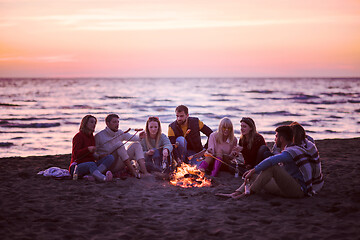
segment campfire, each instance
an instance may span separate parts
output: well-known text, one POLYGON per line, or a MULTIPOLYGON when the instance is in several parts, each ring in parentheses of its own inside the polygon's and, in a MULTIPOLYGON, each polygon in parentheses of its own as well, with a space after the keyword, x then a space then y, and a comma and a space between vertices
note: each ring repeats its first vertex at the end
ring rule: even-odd
POLYGON ((182 163, 171 176, 170 183, 175 186, 178 186, 183 188, 200 187, 207 187, 211 185, 211 180, 206 178, 204 172, 201 172, 196 166, 192 166, 188 164, 184 163, 182 163))

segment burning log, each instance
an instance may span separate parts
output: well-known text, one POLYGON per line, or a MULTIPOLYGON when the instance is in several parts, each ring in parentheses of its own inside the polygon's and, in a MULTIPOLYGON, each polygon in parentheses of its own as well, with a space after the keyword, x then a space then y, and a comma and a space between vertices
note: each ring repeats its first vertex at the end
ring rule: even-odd
POLYGON ((194 166, 184 163, 182 163, 171 175, 170 182, 172 185, 177 186, 184 188, 197 187, 207 187, 211 185, 211 180, 205 177, 205 173, 200 171, 196 166, 194 166))

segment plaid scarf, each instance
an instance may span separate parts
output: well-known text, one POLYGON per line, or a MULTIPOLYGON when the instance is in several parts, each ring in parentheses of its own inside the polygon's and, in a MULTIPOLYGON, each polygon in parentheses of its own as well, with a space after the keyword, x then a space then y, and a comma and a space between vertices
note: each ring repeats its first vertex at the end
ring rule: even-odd
POLYGON ((284 151, 288 152, 293 158, 300 171, 303 176, 306 186, 306 195, 311 196, 318 192, 322 187, 324 182, 323 177, 321 170, 321 163, 318 150, 314 144, 306 139, 301 145, 291 145, 286 147, 284 151))

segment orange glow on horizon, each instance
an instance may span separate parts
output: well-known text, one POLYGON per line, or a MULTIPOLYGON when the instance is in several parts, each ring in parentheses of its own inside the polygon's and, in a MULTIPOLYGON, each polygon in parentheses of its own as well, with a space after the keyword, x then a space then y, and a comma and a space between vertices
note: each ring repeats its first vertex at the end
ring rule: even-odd
POLYGON ((360 1, 351 1, 329 0, 326 4, 314 2, 293 1, 285 5, 283 1, 273 1, 269 4, 262 1, 243 2, 239 1, 202 0, 198 1, 143 1, 145 0, 88 2, 85 7, 82 1, 69 0, 53 3, 36 0, 30 2, 13 0, 0 0, 0 77, 53 76, 126 77, 219 77, 310 76, 360 76, 360 11, 360 1))

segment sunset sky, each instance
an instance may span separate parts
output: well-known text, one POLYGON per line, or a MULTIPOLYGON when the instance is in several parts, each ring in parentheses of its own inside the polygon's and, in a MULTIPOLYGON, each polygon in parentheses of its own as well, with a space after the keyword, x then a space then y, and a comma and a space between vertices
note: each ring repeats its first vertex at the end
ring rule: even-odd
POLYGON ((321 1, 275 0, 271 1, 209 0, 65 0, 58 1, 41 0, 0 0, 0 77, 298 77, 331 77, 342 76, 355 77, 360 76, 360 0, 327 0, 321 1))

